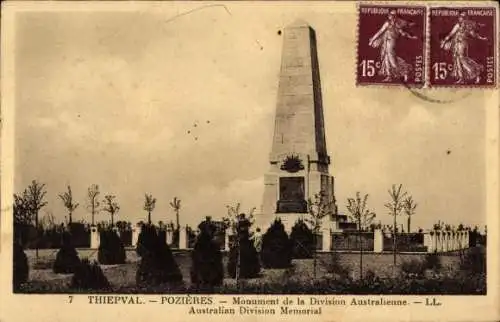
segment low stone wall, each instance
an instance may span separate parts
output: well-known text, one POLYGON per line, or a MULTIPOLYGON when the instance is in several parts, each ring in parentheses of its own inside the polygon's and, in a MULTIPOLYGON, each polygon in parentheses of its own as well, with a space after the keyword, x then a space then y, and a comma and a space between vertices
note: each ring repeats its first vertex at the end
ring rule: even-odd
MULTIPOLYGON (((472 246, 469 231, 433 231, 424 233, 401 233, 396 235, 396 252, 421 253, 431 253, 435 252, 442 253, 455 251, 468 248, 472 246)), ((377 229, 373 232, 340 232, 330 233, 331 239, 331 244, 327 243, 323 243, 322 251, 329 251, 333 250, 344 251, 360 251, 361 246, 363 251, 377 253, 388 252, 392 252, 394 247, 394 242, 393 235, 389 233, 384 233, 381 229, 377 229)), ((323 239, 328 236, 328 232, 324 232, 323 239)))
POLYGON ((332 246, 334 250, 353 250, 357 251, 361 250, 366 251, 373 251, 374 247, 374 232, 343 232, 341 233, 332 233, 332 246))
MULTIPOLYGON (((396 251, 401 252, 426 252, 427 250, 426 245, 424 245, 424 233, 401 233, 396 235, 396 251)), ((388 234, 386 236, 384 233, 384 242, 383 240, 384 245, 383 250, 386 251, 393 251, 394 245, 394 240, 392 235, 388 234)))
MULTIPOLYGON (((392 252, 394 244, 393 236, 389 233, 385 233, 378 229, 372 232, 357 232, 353 231, 345 232, 331 232, 328 228, 320 232, 322 233, 316 235, 316 249, 327 252, 332 250, 345 251, 359 251, 379 253, 386 252, 392 252)), ((424 233, 401 233, 396 235, 396 252, 416 252, 427 253, 438 252, 438 253, 449 252, 469 248, 471 245, 470 231, 433 231, 424 233)), ((187 227, 181 227, 177 243, 174 242, 175 236, 175 232, 169 229, 162 231, 162 235, 171 247, 181 249, 189 249, 194 247, 196 237, 194 231, 187 227)), ((221 249, 229 250, 232 241, 230 236, 226 233, 221 233, 218 237, 221 244, 221 249)), ((135 248, 141 228, 138 224, 132 231, 130 236, 122 237, 126 239, 131 239, 131 246, 135 248)), ((99 244, 99 238, 97 228, 92 229, 90 248, 97 248, 99 244)))

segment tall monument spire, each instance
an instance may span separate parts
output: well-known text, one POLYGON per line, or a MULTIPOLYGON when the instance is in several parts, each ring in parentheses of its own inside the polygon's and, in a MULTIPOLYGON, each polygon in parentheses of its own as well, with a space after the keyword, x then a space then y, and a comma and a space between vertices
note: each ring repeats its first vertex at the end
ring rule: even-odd
POLYGON ((281 65, 275 119, 275 125, 273 141, 270 156, 270 168, 265 177, 265 187, 262 212, 267 218, 280 217, 288 229, 301 217, 307 212, 307 199, 314 199, 314 195, 321 192, 331 201, 334 197, 333 188, 333 177, 329 175, 330 157, 327 155, 321 89, 315 32, 308 24, 302 21, 297 21, 284 29, 281 65))

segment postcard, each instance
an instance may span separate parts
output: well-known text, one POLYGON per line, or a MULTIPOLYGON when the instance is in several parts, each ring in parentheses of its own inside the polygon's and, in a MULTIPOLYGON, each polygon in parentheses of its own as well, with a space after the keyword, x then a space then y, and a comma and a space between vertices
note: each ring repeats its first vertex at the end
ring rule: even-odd
POLYGON ((499 49, 499 7, 495 1, 397 1, 383 2, 329 1, 307 2, 290 1, 65 2, 10 1, 2 4, 1 107, 1 265, 0 321, 141 321, 155 319, 173 321, 237 320, 398 321, 499 321, 498 265, 499 49))

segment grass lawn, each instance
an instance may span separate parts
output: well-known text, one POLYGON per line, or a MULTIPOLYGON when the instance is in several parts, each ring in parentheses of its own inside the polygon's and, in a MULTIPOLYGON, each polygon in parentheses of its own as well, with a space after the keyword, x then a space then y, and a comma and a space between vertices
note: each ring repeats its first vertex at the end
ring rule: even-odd
MULTIPOLYGON (((54 274, 51 267, 58 250, 39 250, 39 260, 35 261, 35 252, 28 249, 27 253, 30 265, 29 286, 49 290, 56 288, 60 290, 69 288, 72 274, 54 274)), ((312 259, 294 259, 292 268, 284 269, 263 269, 260 277, 255 279, 247 280, 247 284, 272 283, 284 283, 288 281, 309 282, 314 279, 312 259)), ((137 264, 140 259, 133 250, 127 250, 127 263, 120 265, 100 265, 104 273, 113 287, 122 290, 132 289, 136 287, 135 278, 137 264)), ((363 269, 365 273, 370 270, 380 277, 387 277, 392 275, 393 269, 393 254, 382 254, 364 253, 363 258, 363 269)), ((359 278, 359 261, 360 255, 356 253, 338 253, 338 263, 347 270, 350 276, 354 279, 359 278)), ((174 251, 175 259, 180 268, 186 286, 190 286, 190 276, 191 260, 189 251, 174 251)), ((317 279, 333 276, 331 269, 332 253, 319 253, 317 263, 317 279)), ((459 257, 455 254, 441 255, 441 261, 444 271, 453 272, 458 266, 459 257)), ((397 266, 403 262, 416 257, 423 260, 425 254, 397 254, 397 266)), ((86 257, 92 260, 97 258, 97 251, 86 250, 78 250, 80 258, 86 257)), ((226 276, 223 284, 230 285, 235 285, 235 280, 226 276)), ((224 256, 224 268, 227 263, 227 256, 224 256)))

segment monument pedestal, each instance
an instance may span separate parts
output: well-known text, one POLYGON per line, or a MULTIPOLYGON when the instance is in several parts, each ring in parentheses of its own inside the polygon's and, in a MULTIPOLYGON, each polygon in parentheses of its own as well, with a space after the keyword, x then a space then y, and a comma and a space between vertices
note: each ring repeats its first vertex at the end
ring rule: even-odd
MULTIPOLYGON (((293 226, 300 220, 305 218, 309 218, 307 213, 278 213, 276 214, 275 215, 275 219, 280 219, 285 228, 285 231, 289 234, 290 234, 293 226)), ((264 229, 262 230, 266 231, 272 223, 270 220, 267 227, 263 227, 264 229)), ((310 226, 306 221, 306 223, 310 228, 310 226)))

